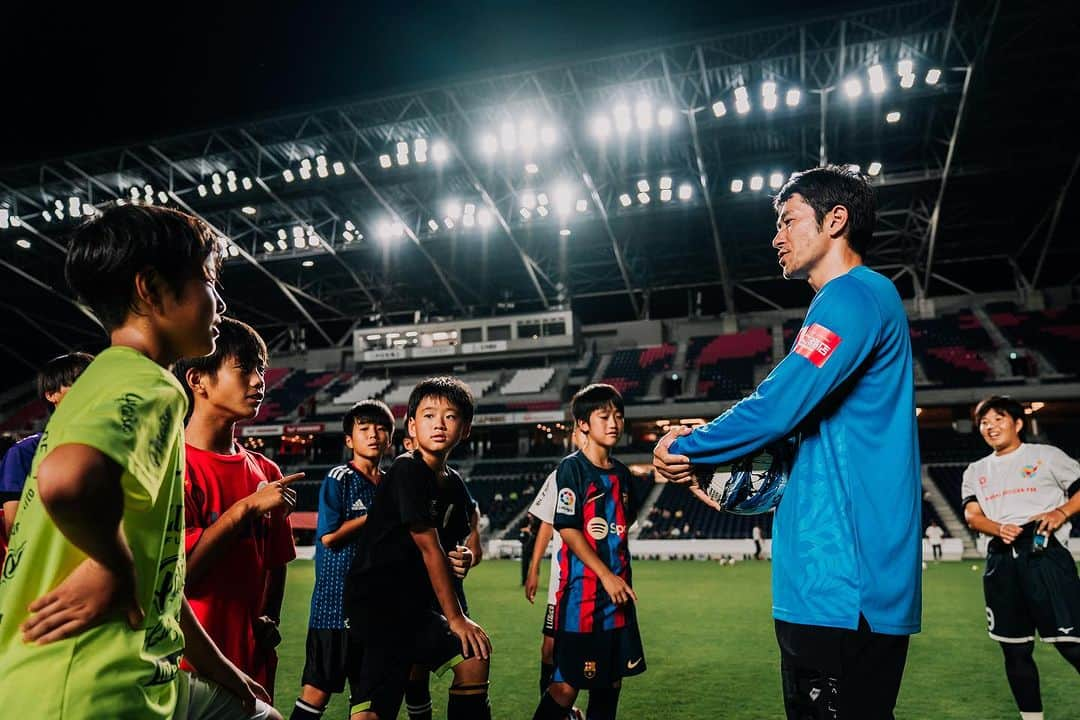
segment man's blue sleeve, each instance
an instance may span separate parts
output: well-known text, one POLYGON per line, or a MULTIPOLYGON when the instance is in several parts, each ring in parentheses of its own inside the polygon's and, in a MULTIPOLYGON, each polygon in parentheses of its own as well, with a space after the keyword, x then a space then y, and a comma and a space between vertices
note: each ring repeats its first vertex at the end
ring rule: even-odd
POLYGON ((316 541, 320 540, 323 535, 336 531, 341 525, 345 518, 345 510, 342 505, 342 495, 340 483, 330 471, 324 478, 320 487, 318 516, 317 520, 316 541))
POLYGON ((869 288, 851 276, 842 276, 827 284, 810 310, 794 347, 751 394, 711 422, 676 440, 670 448, 671 454, 688 456, 696 464, 720 464, 758 451, 770 443, 787 436, 831 393, 855 373, 873 353, 882 325, 879 307, 869 288))
POLYGON ((3 459, 0 463, 0 503, 19 500, 21 493, 31 469, 34 456, 38 442, 28 442, 28 438, 14 445, 4 454, 3 459))

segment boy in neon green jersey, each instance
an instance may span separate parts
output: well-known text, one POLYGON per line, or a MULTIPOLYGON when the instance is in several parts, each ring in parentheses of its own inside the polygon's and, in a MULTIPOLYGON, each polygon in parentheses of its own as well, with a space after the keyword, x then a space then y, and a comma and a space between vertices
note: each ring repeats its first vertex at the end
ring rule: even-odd
POLYGON ((78 230, 72 241, 66 267, 68 282, 107 328, 112 344, 85 370, 45 429, 22 494, 0 587, 0 706, 13 718, 174 718, 280 716, 259 700, 266 692, 229 663, 202 630, 182 595, 185 564, 183 547, 184 390, 164 367, 181 357, 210 354, 223 305, 215 289, 220 258, 216 236, 206 224, 171 209, 131 206, 110 208, 78 230), (182 652, 202 676, 182 674, 177 665, 182 652))

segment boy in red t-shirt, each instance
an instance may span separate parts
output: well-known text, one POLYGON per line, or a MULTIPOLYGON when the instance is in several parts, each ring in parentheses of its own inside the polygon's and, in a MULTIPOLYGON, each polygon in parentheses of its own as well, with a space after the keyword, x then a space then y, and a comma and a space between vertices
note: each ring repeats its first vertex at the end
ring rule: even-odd
POLYGON ((274 648, 281 642, 278 625, 285 584, 286 564, 296 556, 288 514, 295 505, 295 491, 287 486, 303 473, 283 477, 277 465, 259 453, 246 450, 234 441, 234 424, 255 416, 263 399, 267 349, 258 332, 240 321, 224 318, 213 355, 179 361, 173 369, 188 393, 191 412, 186 424, 185 533, 187 560, 185 593, 197 617, 224 655, 273 694, 277 658, 274 648))

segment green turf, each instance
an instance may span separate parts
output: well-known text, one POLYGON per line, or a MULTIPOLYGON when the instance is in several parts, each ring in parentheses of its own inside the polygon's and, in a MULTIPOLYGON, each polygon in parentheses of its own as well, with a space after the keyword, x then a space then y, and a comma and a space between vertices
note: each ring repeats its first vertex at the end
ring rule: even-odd
MULTIPOLYGON (((744 562, 731 567, 702 562, 639 561, 634 564, 639 613, 649 671, 626 681, 620 703, 620 716, 683 719, 756 719, 782 717, 775 642, 770 618, 769 563, 744 562)), ((998 645, 987 638, 981 586, 982 564, 933 563, 924 574, 923 632, 913 638, 896 715, 900 718, 968 718, 1012 720, 1018 716, 1006 683, 998 645)), ((465 583, 473 616, 489 632, 494 644, 491 699, 494 719, 509 720, 531 717, 536 701, 543 588, 536 605, 528 605, 518 584, 519 564, 509 561, 486 561, 476 568, 465 583)), ((287 718, 295 698, 304 659, 304 642, 313 574, 312 562, 298 561, 290 565, 277 679, 277 705, 287 718)), ((1075 717, 1079 683, 1075 672, 1052 649, 1040 643, 1036 653, 1048 719, 1075 717)), ((444 717, 448 677, 431 682, 436 718, 444 717)), ((335 720, 347 717, 347 699, 335 696, 324 718, 335 720)))

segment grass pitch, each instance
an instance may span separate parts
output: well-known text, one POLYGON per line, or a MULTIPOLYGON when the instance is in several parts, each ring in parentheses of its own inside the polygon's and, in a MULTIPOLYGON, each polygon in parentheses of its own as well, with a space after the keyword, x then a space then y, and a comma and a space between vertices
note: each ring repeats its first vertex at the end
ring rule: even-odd
MULTIPOLYGON (((646 674, 626 679, 620 701, 620 717, 749 720, 783 718, 778 669, 779 661, 771 622, 769 563, 743 562, 733 566, 687 561, 634 561, 634 580, 639 599, 639 616, 648 665, 646 674)), ((986 636, 980 562, 973 571, 971 563, 933 563, 924 574, 923 632, 912 639, 896 716, 902 719, 1012 720, 1018 716, 1005 678, 1000 649, 986 636)), ((535 606, 527 602, 519 585, 520 569, 516 561, 491 560, 475 568, 465 583, 474 619, 484 627, 493 640, 491 701, 494 719, 509 720, 530 719, 538 699, 539 647, 545 592, 542 586, 535 606)), ((290 565, 282 622, 283 639, 276 685, 277 706, 287 719, 300 686, 311 587, 315 576, 312 561, 296 561, 290 565)), ((1036 652, 1048 720, 1079 717, 1080 678, 1052 648, 1040 643, 1036 652)), ((449 675, 431 682, 435 718, 444 717, 449 675)), ((335 696, 324 717, 328 720, 347 719, 347 697, 335 696)))

